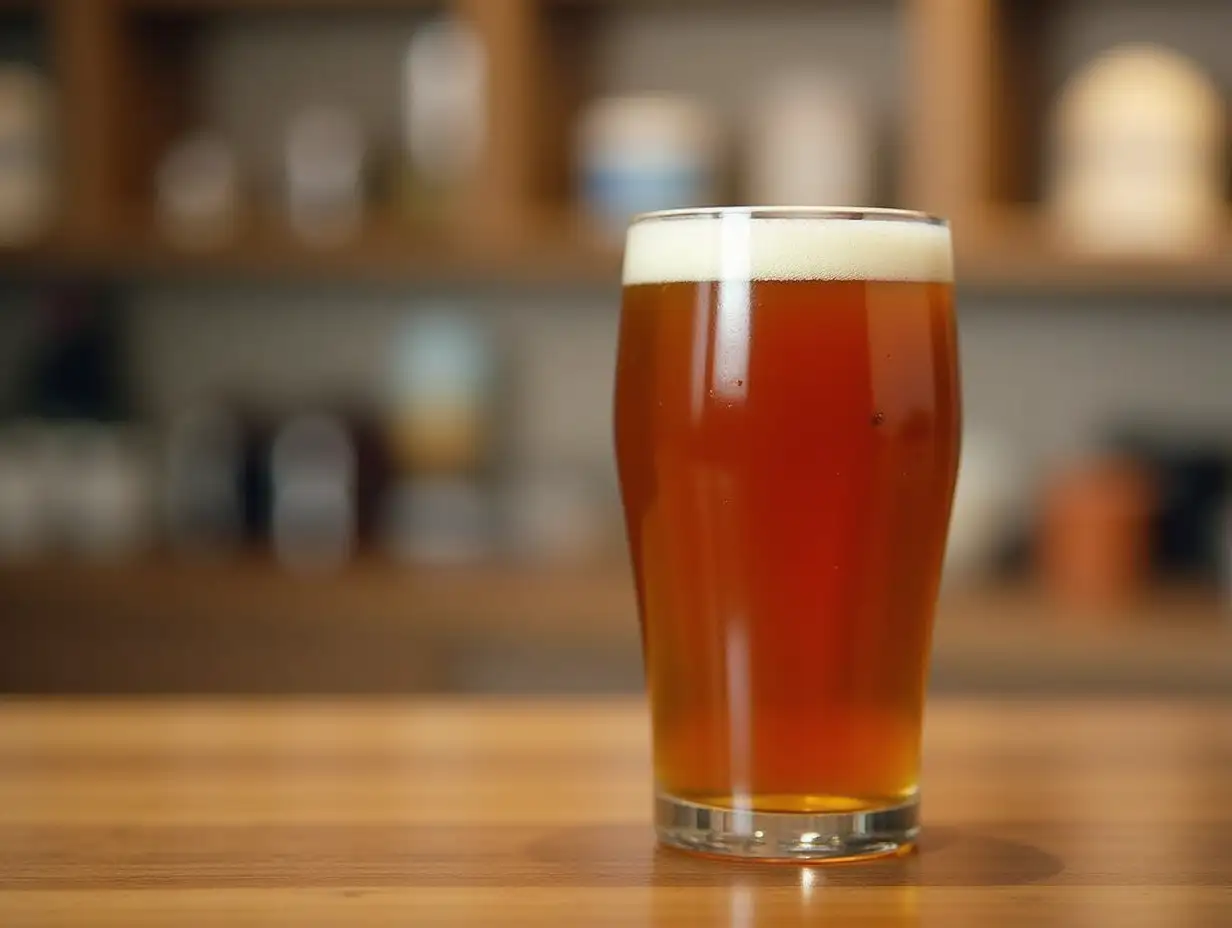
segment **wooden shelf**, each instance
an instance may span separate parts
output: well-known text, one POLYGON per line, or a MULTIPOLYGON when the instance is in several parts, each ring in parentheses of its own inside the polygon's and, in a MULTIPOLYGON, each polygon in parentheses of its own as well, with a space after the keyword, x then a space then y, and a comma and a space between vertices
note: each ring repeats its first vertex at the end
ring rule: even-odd
MULTIPOLYGON (((38 668, 61 680, 60 663, 88 664, 96 682, 107 679, 107 654, 132 674, 148 663, 170 662, 161 672, 189 685, 207 653, 224 681, 230 664, 247 665, 254 649, 291 665, 307 647, 324 680, 350 667, 358 676, 343 688, 364 687, 364 667, 401 652, 431 664, 431 656, 518 648, 549 655, 587 654, 626 667, 634 680, 640 656, 634 596, 628 571, 622 564, 567 568, 497 566, 432 570, 403 568, 376 561, 361 562, 335 575, 293 576, 260 559, 232 564, 190 565, 174 561, 108 567, 54 564, 0 569, 0 608, 8 644, 0 655, 0 685, 29 685, 38 668), (337 654, 338 667, 329 667, 328 654, 337 654)), ((1108 615, 1063 608, 1029 587, 947 592, 940 605, 934 648, 934 685, 940 689, 993 691, 1138 690, 1228 693, 1232 690, 1232 607, 1199 590, 1160 590, 1134 606, 1108 615)))
MULTIPOLYGON (((1012 289, 1093 290, 1104 292, 1155 291, 1227 294, 1232 288, 1232 203, 1224 231, 1205 253, 1174 259, 1108 259, 1070 252, 1049 237, 1041 199, 1046 183, 1049 108, 1066 75, 1050 52, 1064 37, 1057 32, 1067 4, 1078 5, 1080 0, 1041 4, 1025 0, 966 0, 957 4, 919 0, 921 9, 930 11, 918 21, 919 82, 908 118, 917 128, 918 155, 909 165, 911 188, 928 208, 955 219, 959 277, 962 282, 1012 289)), ((1157 39, 1133 25, 1120 41, 1157 39)))
POLYGON ((119 240, 104 248, 82 247, 57 240, 21 249, 0 249, 0 273, 40 275, 85 274, 124 278, 220 278, 330 280, 362 282, 465 282, 469 284, 523 282, 544 285, 560 284, 619 285, 621 250, 566 238, 546 237, 503 247, 460 246, 441 239, 375 230, 339 247, 316 248, 284 235, 245 236, 221 247, 201 250, 184 249, 156 236, 119 240))
POLYGON ((1224 295, 1232 292, 1232 255, 1186 260, 1104 260, 1060 254, 1049 250, 989 254, 977 259, 958 261, 959 284, 1010 291, 1038 290, 1076 292, 1095 292, 1112 294, 1153 292, 1224 295))
MULTIPOLYGON (((62 108, 66 209, 56 239, 34 247, 0 251, 0 273, 53 275, 79 272, 121 277, 174 276, 509 281, 616 284, 619 268, 618 248, 591 240, 574 218, 568 154, 575 117, 589 95, 610 91, 598 62, 605 28, 621 8, 676 6, 664 0, 73 0, 0 0, 0 9, 20 10, 43 37, 62 108), (459 192, 443 234, 379 223, 350 246, 325 251, 306 247, 276 230, 250 234, 215 252, 186 252, 161 239, 149 220, 152 173, 169 144, 208 117, 200 98, 196 51, 218 17, 300 10, 345 17, 359 11, 405 11, 412 22, 433 9, 451 11, 471 24, 488 50, 488 119, 480 167, 459 192)), ((1232 290, 1232 226, 1208 254, 1177 261, 1105 261, 1067 253, 1046 239, 1040 215, 1041 134, 1050 93, 1046 47, 1059 21, 1056 3, 1040 11, 1023 0, 896 0, 885 4, 875 27, 900 29, 906 53, 899 89, 898 159, 888 191, 898 203, 953 217, 961 284, 1020 289, 1226 293, 1232 290)), ((705 17, 731 0, 696 0, 683 15, 705 17)))
POLYGON ((1232 605, 1208 591, 1180 588, 1160 588, 1124 608, 1101 611, 1059 605, 1038 588, 1018 586, 942 594, 934 639, 933 677, 944 688, 1033 692, 1046 691, 1129 690, 1232 693, 1232 605))
POLYGON ((955 226, 959 283, 1017 289, 1096 290, 1109 293, 1146 290, 1201 293, 1226 293, 1232 290, 1232 214, 1227 233, 1204 254, 1177 258, 1114 258, 1068 253, 1049 238, 1043 219, 1032 210, 993 210, 983 222, 974 222, 968 230, 961 222, 955 226))
POLYGON ((47 564, 0 569, 0 609, 6 617, 31 617, 88 613, 92 622, 153 620, 176 624, 203 622, 231 628, 250 622, 341 623, 354 625, 414 627, 424 639, 545 640, 603 645, 635 639, 634 599, 627 571, 607 565, 569 570, 506 566, 443 568, 403 568, 380 560, 360 561, 338 573, 292 574, 259 557, 234 562, 202 564, 166 561, 110 566, 47 564))
POLYGON ((417 230, 396 220, 374 220, 355 240, 336 247, 314 247, 281 230, 267 227, 214 250, 192 251, 179 247, 154 234, 128 240, 97 257, 114 272, 129 274, 211 274, 407 281, 441 280, 617 283, 619 279, 620 249, 601 245, 569 223, 528 224, 539 231, 516 241, 501 241, 496 234, 468 236, 466 229, 417 230))
POLYGON ((493 254, 475 249, 465 250, 450 244, 446 238, 420 235, 407 228, 371 226, 353 241, 331 247, 314 247, 285 234, 270 233, 246 235, 216 248, 196 250, 181 248, 155 235, 122 242, 100 257, 106 270, 130 276, 191 276, 196 275, 314 279, 434 280, 499 274, 503 270, 493 254))
MULTIPOLYGON (((540 284, 618 285, 621 257, 619 246, 596 241, 569 225, 510 244, 463 244, 446 237, 417 234, 412 230, 377 226, 341 247, 315 248, 280 233, 249 235, 216 249, 190 250, 178 247, 155 235, 119 239, 104 247, 82 247, 60 238, 18 249, 0 249, 0 271, 11 273, 86 273, 118 277, 192 278, 199 277, 411 282, 522 282, 540 284)), ((960 286, 1025 291, 1153 292, 1211 294, 1232 293, 1232 234, 1225 246, 1189 260, 1107 259, 1063 253, 1025 221, 1008 226, 983 228, 970 237, 958 224, 957 276, 960 286), (968 248, 965 237, 979 242, 968 248)))

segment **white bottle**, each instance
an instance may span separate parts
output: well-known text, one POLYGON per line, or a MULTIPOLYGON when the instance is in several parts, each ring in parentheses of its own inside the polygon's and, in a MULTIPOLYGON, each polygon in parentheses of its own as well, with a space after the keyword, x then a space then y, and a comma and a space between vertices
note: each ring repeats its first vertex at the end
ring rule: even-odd
POLYGON ((856 206, 869 205, 873 196, 875 144, 865 102, 846 80, 822 72, 794 71, 776 76, 763 88, 750 120, 747 185, 750 202, 768 205, 856 206))
POLYGON ((160 164, 156 178, 158 211, 164 233, 175 245, 190 250, 202 250, 223 246, 235 237, 239 212, 239 168, 235 151, 225 138, 213 132, 203 131, 190 135, 173 146, 160 164))
POLYGON ((153 462, 145 442, 130 428, 83 422, 57 426, 53 454, 48 471, 53 481, 51 497, 60 538, 70 552, 90 560, 113 561, 136 555, 145 550, 153 540, 156 517, 155 511, 153 462))
POLYGON ((280 562, 293 569, 306 570, 333 568, 342 564, 353 551, 357 534, 356 457, 352 442, 343 424, 336 417, 321 415, 303 415, 291 419, 279 431, 274 440, 271 453, 272 495, 272 533, 275 552, 280 562))
POLYGON ((47 553, 54 543, 54 529, 47 496, 49 445, 47 429, 34 423, 19 423, 0 430, 0 560, 27 560, 47 553))
POLYGON ((486 124, 487 59, 482 44, 469 26, 453 18, 441 18, 422 26, 408 45, 403 67, 404 143, 415 183, 434 192, 447 192, 474 170, 484 143, 486 124))
POLYGON ((292 121, 287 134, 286 147, 286 192, 289 224, 297 236, 310 245, 322 247, 340 246, 354 239, 360 231, 363 218, 365 146, 362 130, 354 117, 344 109, 325 106, 314 106, 299 112, 292 121))
POLYGON ((243 527, 243 502, 241 496, 244 456, 241 427, 237 420, 223 409, 204 407, 185 410, 174 419, 168 431, 163 483, 164 513, 169 542, 177 549, 186 553, 205 554, 227 551, 238 545, 243 527))

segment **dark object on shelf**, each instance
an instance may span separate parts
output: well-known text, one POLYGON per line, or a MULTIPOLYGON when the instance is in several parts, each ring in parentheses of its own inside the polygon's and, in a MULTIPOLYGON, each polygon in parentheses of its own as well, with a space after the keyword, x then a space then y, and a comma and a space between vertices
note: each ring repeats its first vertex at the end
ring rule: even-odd
POLYGON ((356 453, 346 429, 337 416, 308 413, 289 417, 281 424, 271 447, 273 507, 271 528, 273 547, 279 562, 294 569, 314 570, 334 568, 345 562, 354 553, 357 531, 356 494, 356 453))
POLYGON ((324 401, 283 419, 271 446, 272 541, 281 561, 296 568, 331 568, 341 565, 374 537, 389 477, 388 455, 377 419, 360 404, 324 401))
POLYGON ((163 494, 164 520, 169 544, 179 552, 195 554, 218 554, 227 552, 238 545, 243 527, 242 482, 244 463, 243 433, 239 419, 225 405, 217 404, 181 410, 172 420, 167 430, 163 471, 163 494))
POLYGON ((234 408, 240 423, 241 468, 240 472, 242 537, 249 543, 263 547, 268 543, 272 504, 272 493, 269 460, 270 445, 276 426, 276 417, 255 403, 235 403, 234 408))
POLYGON ((1112 446, 1139 459, 1155 473, 1159 494, 1159 505, 1152 522, 1153 560, 1162 572, 1216 580, 1220 567, 1220 514, 1232 491, 1232 457, 1215 436, 1184 439, 1163 435, 1148 429, 1125 429, 1114 437, 1112 446))
MULTIPOLYGON (((330 423, 327 429, 333 437, 325 439, 325 446, 345 446, 348 520, 353 537, 348 549, 371 544, 378 532, 381 509, 390 477, 391 463, 382 422, 367 405, 344 399, 325 399, 288 409, 274 411, 252 400, 231 402, 225 407, 238 425, 240 506, 243 539, 249 544, 262 549, 267 549, 273 540, 275 509, 275 479, 273 455, 277 438, 293 420, 330 423)), ((308 448, 321 448, 320 444, 314 440, 307 443, 308 448)), ((309 435, 320 435, 322 431, 309 429, 309 435)), ((292 460, 303 459, 292 450, 292 460)), ((315 482, 309 492, 317 492, 315 482)))
POLYGON ((15 414, 25 417, 58 420, 122 421, 132 414, 131 394, 125 376, 121 311, 114 291, 77 281, 50 288, 37 311, 38 332, 32 352, 18 380, 15 414))

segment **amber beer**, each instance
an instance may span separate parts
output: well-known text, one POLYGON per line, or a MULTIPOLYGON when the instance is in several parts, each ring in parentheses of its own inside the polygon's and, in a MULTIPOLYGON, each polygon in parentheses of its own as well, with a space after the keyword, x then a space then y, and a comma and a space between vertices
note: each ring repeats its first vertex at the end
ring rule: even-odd
POLYGON ((899 211, 713 210, 651 214, 634 222, 627 237, 615 404, 617 458, 639 605, 653 728, 657 830, 663 842, 706 852, 768 858, 842 858, 904 851, 915 839, 921 725, 930 638, 957 466, 960 414, 949 229, 941 219, 899 211))

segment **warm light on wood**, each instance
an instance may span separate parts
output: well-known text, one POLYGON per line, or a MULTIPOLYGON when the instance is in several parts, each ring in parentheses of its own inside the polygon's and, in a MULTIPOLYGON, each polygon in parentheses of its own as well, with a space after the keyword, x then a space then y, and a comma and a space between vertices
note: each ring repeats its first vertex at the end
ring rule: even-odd
POLYGON ((926 733, 925 830, 920 853, 907 859, 817 869, 704 861, 654 849, 649 828, 648 730, 641 701, 522 702, 448 701, 18 701, 0 706, 0 912, 6 925, 518 925, 790 925, 807 923, 912 926, 983 924, 1225 924, 1232 916, 1232 859, 1226 838, 1232 819, 1232 719, 1225 705, 1178 702, 988 703, 934 701, 926 733))

